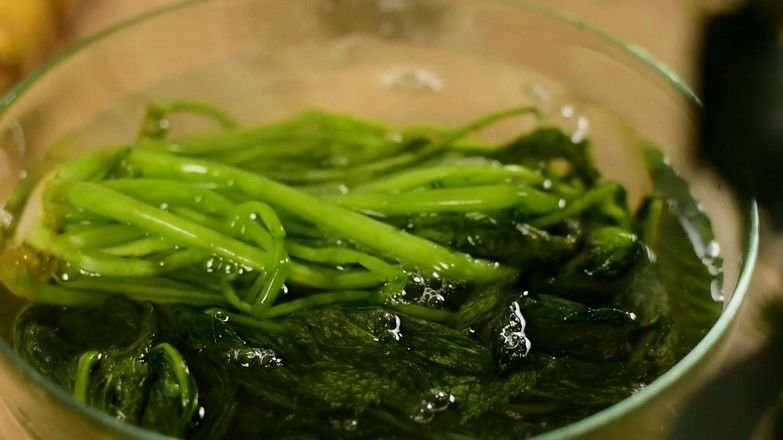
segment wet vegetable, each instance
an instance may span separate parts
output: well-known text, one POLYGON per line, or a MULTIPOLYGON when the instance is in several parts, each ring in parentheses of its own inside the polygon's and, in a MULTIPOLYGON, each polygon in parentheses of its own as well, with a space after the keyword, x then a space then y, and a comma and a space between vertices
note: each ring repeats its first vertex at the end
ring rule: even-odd
POLYGON ((545 125, 502 144, 480 141, 476 133, 489 124, 513 117, 538 117, 535 109, 514 109, 485 117, 456 130, 438 126, 398 127, 314 109, 271 124, 244 127, 220 110, 199 102, 151 104, 137 139, 125 146, 104 148, 61 163, 39 182, 22 182, 5 207, 15 215, 0 262, 0 279, 11 293, 30 301, 14 322, 13 343, 19 354, 47 377, 81 401, 128 422, 179 438, 231 438, 237 436, 288 438, 520 438, 573 422, 619 401, 645 386, 687 353, 716 319, 722 305, 710 293, 720 278, 720 261, 712 254, 710 225, 684 183, 652 148, 646 155, 655 190, 636 212, 629 208, 622 185, 602 179, 592 162, 587 141, 575 142, 559 129, 545 125), (221 130, 169 137, 169 117, 176 112, 194 112, 215 120, 221 130), (40 193, 40 206, 27 203, 40 193))

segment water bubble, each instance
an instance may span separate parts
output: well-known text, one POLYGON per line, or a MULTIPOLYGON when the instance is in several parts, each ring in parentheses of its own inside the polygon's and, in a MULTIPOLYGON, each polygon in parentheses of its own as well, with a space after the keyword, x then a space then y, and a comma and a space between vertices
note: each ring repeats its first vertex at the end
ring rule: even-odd
POLYGON ((399 316, 395 314, 388 313, 384 313, 383 319, 385 320, 386 331, 397 341, 401 340, 403 336, 401 328, 401 320, 399 316))
POLYGON ((527 337, 525 333, 526 321, 522 313, 518 302, 514 301, 510 307, 510 315, 506 324, 501 330, 499 336, 504 349, 507 355, 513 359, 527 356, 531 348, 531 342, 527 337))
POLYGON ((381 83, 386 86, 393 88, 400 91, 412 93, 433 92, 442 90, 443 86, 442 80, 435 74, 425 69, 416 67, 400 67, 384 72, 381 76, 381 83))
POLYGON ((401 132, 394 131, 387 133, 386 138, 389 142, 400 144, 398 143, 402 143, 404 139, 404 137, 401 132))
POLYGON ((230 318, 228 314, 224 311, 222 310, 218 310, 214 312, 212 316, 217 320, 226 323, 228 322, 230 318))
POLYGON ((272 349, 265 349, 248 347, 248 348, 235 349, 229 350, 226 354, 227 359, 231 362, 236 363, 245 368, 266 367, 275 367, 282 366, 282 361, 272 349))
POLYGON ((577 143, 583 141, 586 137, 589 130, 590 124, 588 118, 584 116, 579 116, 577 119, 577 127, 573 132, 571 136, 571 142, 577 143))
POLYGON ((425 287, 421 295, 417 301, 431 307, 442 307, 446 301, 444 297, 437 291, 429 287, 425 287))
POLYGON ((535 98, 541 101, 549 101, 552 96, 550 91, 546 87, 541 84, 537 82, 531 81, 528 85, 527 89, 530 95, 535 98))
POLYGON ((434 389, 430 390, 428 398, 426 401, 428 407, 432 410, 437 412, 444 411, 452 404, 456 401, 456 397, 447 392, 440 390, 434 389))
POLYGON ((342 424, 342 428, 346 431, 353 431, 357 429, 358 425, 358 420, 356 419, 345 419, 342 424))
POLYGON ((724 301, 725 297, 724 296, 723 283, 722 278, 717 278, 712 280, 710 286, 711 294, 712 298, 716 301, 724 301))
POLYGON ((521 420, 525 418, 524 415, 512 410, 507 410, 503 413, 508 417, 515 420, 521 420))
POLYGON ((560 114, 565 118, 569 119, 574 117, 576 114, 576 110, 574 106, 569 104, 565 104, 567 105, 562 106, 560 110, 560 114))
POLYGON ((705 256, 713 258, 717 258, 720 254, 720 246, 718 242, 714 240, 710 240, 705 247, 705 256))
POLYGON ((435 412, 430 409, 426 403, 423 403, 415 408, 411 418, 415 422, 421 424, 426 424, 431 422, 434 418, 435 412))

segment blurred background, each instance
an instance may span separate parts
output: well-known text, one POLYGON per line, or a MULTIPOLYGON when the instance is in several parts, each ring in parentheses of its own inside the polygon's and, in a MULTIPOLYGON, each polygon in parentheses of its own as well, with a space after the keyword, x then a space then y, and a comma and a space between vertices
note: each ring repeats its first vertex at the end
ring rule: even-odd
MULTIPOLYGON (((101 30, 150 10, 182 2, 180 0, 0 0, 0 91, 6 91, 21 78, 56 53, 101 30)), ((695 82, 702 22, 707 15, 729 8, 738 2, 734 0, 542 0, 542 2, 599 27, 650 53, 688 84, 697 89, 695 82)), ((749 297, 733 337, 732 347, 735 360, 761 344, 763 329, 758 328, 760 306, 783 291, 780 274, 772 257, 774 248, 762 237, 762 254, 749 297)), ((376 0, 380 2, 407 2, 416 0, 376 0)), ((341 0, 311 0, 315 2, 338 2, 341 0)), ((177 38, 176 29, 172 29, 171 38, 177 38)))
MULTIPOLYGON (((176 0, 0 0, 0 87, 4 90, 52 54, 73 43, 113 24, 153 9, 182 2, 176 0)), ((689 83, 691 83, 701 21, 706 14, 731 6, 736 0, 547 0, 543 2, 605 29, 646 50, 661 60, 689 83)), ((393 2, 403 2, 416 0, 378 0, 393 2)), ((313 0, 337 2, 341 0, 313 0)))

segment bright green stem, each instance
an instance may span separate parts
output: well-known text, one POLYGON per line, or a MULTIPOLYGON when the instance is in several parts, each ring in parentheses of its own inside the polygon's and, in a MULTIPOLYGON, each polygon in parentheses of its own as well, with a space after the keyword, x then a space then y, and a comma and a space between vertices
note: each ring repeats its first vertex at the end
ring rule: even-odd
POLYGON ((92 296, 120 294, 140 302, 147 301, 155 303, 175 303, 180 302, 193 305, 216 306, 223 306, 228 304, 219 292, 207 290, 188 283, 181 282, 166 278, 154 277, 138 279, 130 278, 96 277, 98 278, 79 278, 56 285, 50 285, 64 291, 87 292, 92 296))
POLYGON ((221 292, 231 306, 237 310, 246 314, 249 314, 251 310, 251 305, 243 302, 239 297, 231 284, 230 280, 225 280, 220 283, 220 288, 221 292))
POLYGON ((597 205, 605 201, 614 195, 618 189, 617 183, 606 183, 596 187, 589 191, 585 192, 583 196, 567 203, 565 207, 537 218, 530 220, 528 223, 537 228, 543 229, 552 226, 578 214, 593 206, 597 205))
POLYGON ((28 243, 42 252, 47 252, 60 258, 75 267, 88 272, 104 276, 125 277, 142 277, 159 275, 194 264, 207 258, 209 254, 201 249, 188 249, 177 251, 156 260, 118 257, 101 253, 100 251, 84 251, 77 246, 61 241, 58 236, 52 237, 50 231, 43 225, 39 223, 34 225, 27 239, 28 243))
POLYGON ((165 179, 117 179, 100 182, 102 186, 151 205, 173 205, 185 207, 212 215, 224 215, 234 209, 234 205, 224 197, 206 188, 201 188, 191 184, 165 179))
POLYGON ((139 132, 138 138, 143 139, 147 138, 158 139, 165 137, 169 130, 169 123, 166 119, 170 113, 190 113, 202 115, 214 120, 225 129, 234 129, 238 124, 229 114, 218 108, 212 105, 200 102, 190 101, 172 101, 170 102, 160 102, 152 103, 147 105, 147 111, 139 132))
POLYGON ((253 291, 250 315, 253 317, 259 317, 272 306, 281 291, 290 271, 290 266, 287 264, 280 264, 264 274, 265 282, 260 284, 261 288, 258 294, 253 291))
POLYGON ((75 180, 84 181, 99 180, 103 178, 114 169, 116 165, 120 163, 124 155, 125 149, 109 148, 103 148, 86 153, 69 160, 60 165, 56 172, 56 178, 64 180, 75 180))
POLYGON ((522 114, 539 114, 537 109, 533 107, 524 107, 507 110, 492 114, 472 122, 459 129, 442 133, 439 138, 418 151, 405 151, 390 157, 374 161, 358 166, 339 169, 315 170, 298 173, 286 178, 286 182, 301 183, 308 182, 312 183, 336 180, 346 176, 370 176, 405 167, 428 159, 447 148, 454 142, 472 133, 502 120, 522 114))
POLYGON ((486 164, 484 165, 455 165, 412 170, 403 172, 380 178, 356 187, 351 190, 352 194, 363 193, 373 193, 386 192, 390 193, 401 192, 427 186, 436 185, 446 187, 455 187, 494 183, 503 183, 512 180, 531 185, 542 184, 546 179, 538 173, 525 167, 513 165, 501 166, 486 164))
POLYGON ((354 193, 336 197, 334 201, 341 206, 364 212, 383 215, 394 216, 426 212, 455 212, 492 211, 513 208, 524 214, 532 215, 550 212, 558 209, 561 198, 529 187, 510 185, 487 185, 471 187, 438 189, 395 194, 378 194, 354 193))
POLYGON ((257 319, 268 319, 283 316, 300 310, 323 306, 335 303, 363 301, 369 300, 375 293, 366 291, 342 291, 336 292, 318 293, 270 307, 257 317, 257 319))
POLYGON ((77 248, 82 251, 107 247, 121 244, 138 239, 144 238, 146 234, 137 228, 131 226, 120 224, 109 225, 91 228, 83 231, 69 232, 59 235, 57 240, 63 243, 77 248))
POLYGON ((281 324, 268 320, 258 320, 246 316, 233 313, 222 309, 215 308, 205 309, 205 313, 219 320, 244 327, 271 332, 281 332, 285 330, 285 326, 281 324))
POLYGON ((47 190, 47 199, 64 201, 78 208, 122 222, 127 222, 153 234, 159 235, 179 244, 208 251, 257 270, 264 270, 271 262, 268 254, 257 248, 159 208, 154 207, 97 184, 85 182, 57 182, 53 181, 47 190))
POLYGON ((335 266, 349 264, 358 264, 371 271, 389 280, 406 275, 404 271, 399 268, 388 263, 379 258, 355 250, 337 247, 319 248, 315 248, 289 241, 286 244, 286 249, 291 256, 307 261, 318 263, 327 263, 335 266))
POLYGON ((170 253, 174 251, 176 246, 161 237, 148 237, 112 246, 101 248, 100 252, 107 255, 122 257, 141 257, 157 253, 170 253))
POLYGON ((90 381, 90 375, 93 368, 100 360, 101 354, 97 351, 88 351, 81 355, 78 360, 72 394, 77 401, 81 403, 87 403, 87 394, 90 381))
MULTIPOLYGON (((172 178, 198 182, 213 183, 240 191, 257 200, 261 200, 277 208, 288 212, 337 235, 348 238, 362 247, 426 270, 433 270, 451 277, 482 282, 490 281, 507 275, 508 270, 492 262, 473 258, 463 253, 455 252, 424 239, 401 231, 396 228, 347 209, 340 207, 291 187, 237 168, 205 161, 134 149, 128 160, 146 176, 172 178)), ((153 219, 143 218, 145 222, 153 219)))
POLYGON ((198 287, 183 283, 177 283, 170 280, 157 278, 129 279, 103 277, 82 279, 65 282, 61 285, 43 281, 31 272, 29 268, 10 265, 0 267, 0 281, 15 295, 36 302, 65 306, 82 306, 92 304, 99 305, 113 295, 121 294, 140 302, 147 301, 158 303, 185 303, 194 305, 217 306, 224 306, 228 303, 219 293, 200 291, 198 287))
POLYGON ((249 238, 268 252, 272 252, 272 248, 275 247, 275 243, 280 241, 285 238, 286 234, 282 224, 274 211, 269 205, 255 201, 249 201, 241 204, 232 209, 229 216, 228 225, 231 231, 238 237, 245 236, 249 238), (261 221, 260 225, 257 220, 261 221))
POLYGON ((368 271, 360 270, 351 270, 343 271, 321 267, 315 267, 293 261, 290 266, 289 280, 292 284, 297 285, 327 290, 339 290, 358 289, 375 287, 387 281, 386 277, 380 274, 368 271))

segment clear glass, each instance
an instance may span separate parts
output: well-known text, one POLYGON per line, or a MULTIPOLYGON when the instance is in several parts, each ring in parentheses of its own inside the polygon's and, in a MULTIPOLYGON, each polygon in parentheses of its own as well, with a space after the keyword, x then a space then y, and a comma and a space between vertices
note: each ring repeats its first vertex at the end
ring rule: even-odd
MULTIPOLYGON (((498 109, 530 103, 542 106, 551 118, 594 139, 601 170, 628 186, 632 202, 650 185, 642 173, 636 144, 640 136, 660 147, 688 180, 712 220, 725 262, 726 307, 723 316, 696 349, 669 372, 627 400, 582 421, 550 433, 542 437, 653 438, 661 435, 683 398, 723 357, 727 336, 745 296, 756 255, 758 227, 754 205, 737 202, 721 183, 696 165, 689 154, 698 100, 688 89, 644 53, 578 21, 563 17, 540 5, 526 1, 480 0, 287 0, 204 0, 185 2, 117 26, 66 53, 24 81, 0 103, 0 201, 22 172, 52 148, 60 155, 70 155, 89 147, 121 142, 134 136, 146 101, 171 98, 208 100, 226 107, 243 121, 261 121, 283 116, 300 109, 315 106, 385 119, 397 123, 433 121, 456 124, 498 109)), ((48 383, 14 354, 7 343, 0 339, 0 398, 5 401, 10 415, 29 438, 162 438, 84 407, 48 383)), ((0 319, 8 319, 9 304, 0 303, 0 319)))

